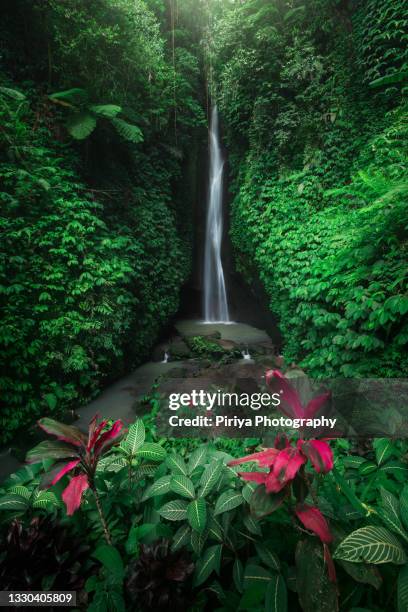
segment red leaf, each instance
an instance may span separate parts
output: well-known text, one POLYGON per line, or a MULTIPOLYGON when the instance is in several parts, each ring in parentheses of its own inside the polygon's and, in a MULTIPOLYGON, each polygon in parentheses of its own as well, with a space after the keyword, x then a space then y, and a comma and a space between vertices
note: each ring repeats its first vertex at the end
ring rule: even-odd
POLYGON ((315 415, 327 402, 331 396, 331 392, 327 392, 309 401, 304 411, 304 418, 313 418, 315 415))
POLYGON ((106 426, 108 422, 106 419, 102 420, 97 426, 97 421, 98 415, 95 415, 91 421, 89 427, 88 441, 87 448, 88 451, 92 450, 101 432, 106 426))
POLYGON ((75 446, 80 446, 85 444, 86 440, 86 436, 76 427, 63 424, 49 418, 43 418, 38 421, 39 426, 47 433, 56 436, 60 440, 69 443, 75 446))
POLYGON ((279 452, 273 467, 273 473, 279 482, 286 484, 289 481, 294 479, 301 466, 306 462, 306 458, 302 454, 298 448, 290 447, 279 452))
POLYGON ((331 582, 336 582, 337 580, 335 566, 329 549, 327 544, 325 543, 323 544, 324 554, 324 559, 328 569, 329 578, 331 582))
POLYGON ((238 459, 233 460, 228 463, 229 466, 233 466, 248 462, 254 461, 258 462, 260 466, 265 467, 270 467, 274 463, 275 459, 279 452, 276 448, 271 448, 259 452, 248 455, 238 459))
POLYGON ((257 472, 243 472, 239 473, 239 475, 243 480, 255 482, 259 484, 265 484, 267 476, 269 475, 267 473, 257 472))
POLYGON ((311 462, 316 472, 321 473, 321 472, 326 473, 333 469, 334 460, 333 459, 333 453, 329 445, 325 442, 321 440, 312 440, 304 442, 299 440, 298 445, 301 450, 311 462))
POLYGON ((89 484, 87 476, 84 474, 80 475, 72 478, 69 484, 65 489, 62 495, 62 498, 66 506, 67 510, 67 515, 71 515, 78 509, 80 505, 83 492, 89 488, 89 484))
POLYGON ((332 540, 332 536, 329 529, 328 523, 318 508, 304 504, 297 506, 295 512, 297 516, 306 528, 313 532, 325 543, 330 543, 332 540))
POLYGON ((304 410, 297 392, 290 384, 289 382, 279 370, 269 370, 265 376, 266 382, 268 386, 278 390, 281 399, 281 403, 277 408, 290 417, 302 418, 304 410))
POLYGON ((64 465, 64 466, 56 475, 51 482, 50 485, 54 485, 67 473, 73 469, 80 463, 80 459, 76 459, 64 465))
POLYGON ((100 454, 109 443, 116 439, 119 435, 124 426, 121 420, 117 420, 108 431, 104 432, 98 439, 95 443, 93 448, 95 456, 96 455, 100 454))

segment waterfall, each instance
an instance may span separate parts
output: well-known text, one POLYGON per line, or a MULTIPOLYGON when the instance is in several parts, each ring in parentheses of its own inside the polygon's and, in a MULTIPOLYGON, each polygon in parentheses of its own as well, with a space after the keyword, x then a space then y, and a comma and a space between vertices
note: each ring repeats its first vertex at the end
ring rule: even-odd
POLYGON ((230 322, 224 274, 221 257, 223 230, 223 212, 222 208, 223 190, 223 172, 224 162, 221 151, 219 133, 219 124, 217 106, 212 107, 211 123, 209 132, 210 142, 210 162, 209 185, 207 218, 205 242, 204 277, 204 310, 205 322, 230 322))

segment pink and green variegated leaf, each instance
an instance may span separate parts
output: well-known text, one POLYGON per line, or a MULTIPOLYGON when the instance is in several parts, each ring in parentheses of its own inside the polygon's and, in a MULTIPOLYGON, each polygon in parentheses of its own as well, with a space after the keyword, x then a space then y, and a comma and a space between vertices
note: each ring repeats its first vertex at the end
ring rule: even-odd
POLYGON ((331 392, 327 392, 309 401, 304 411, 304 418, 313 418, 319 411, 329 400, 331 396, 331 392))
POLYGON ((93 449, 95 454, 98 455, 112 446, 116 442, 122 431, 124 426, 121 420, 117 420, 110 429, 101 434, 98 439, 95 443, 93 449))
POLYGON ((318 508, 304 504, 296 506, 295 512, 300 521, 302 522, 305 527, 317 535, 323 543, 330 543, 333 539, 329 529, 328 523, 318 508))
POLYGON ((69 484, 65 489, 62 495, 62 498, 66 506, 67 511, 67 515, 71 515, 80 507, 83 492, 89 488, 89 484, 87 476, 85 474, 81 474, 72 478, 69 484))
POLYGON ((248 455, 241 458, 230 461, 228 465, 232 467, 233 466, 248 462, 258 462, 259 465, 263 467, 270 467, 274 462, 279 452, 276 448, 270 448, 269 449, 248 455))
POLYGON ((273 466, 273 474, 281 483, 285 484, 289 481, 294 479, 302 465, 306 462, 306 458, 302 454, 299 449, 293 447, 289 447, 281 451, 280 451, 273 466))
POLYGON ((94 446, 99 436, 102 431, 106 426, 108 424, 108 420, 104 419, 99 424, 97 423, 98 415, 95 415, 91 421, 89 425, 88 441, 87 446, 87 450, 90 451, 94 446))
POLYGON ((29 463, 38 463, 45 459, 68 459, 77 455, 76 449, 61 442, 47 440, 42 442, 28 452, 26 456, 26 461, 29 463))
POLYGON ((333 452, 327 442, 320 440, 310 440, 300 444, 301 451, 311 462, 317 473, 326 473, 333 469, 334 460, 333 457, 333 452))
POLYGON ((86 445, 87 441, 87 436, 76 427, 61 423, 49 418, 43 418, 38 421, 39 426, 47 433, 56 436, 60 440, 76 446, 86 445))
POLYGON ((280 394, 280 399, 281 401, 278 409, 285 414, 293 418, 302 418, 304 410, 298 394, 294 388, 279 370, 270 370, 265 374, 266 383, 271 389, 280 394))
POLYGON ((55 485, 62 477, 72 470, 80 463, 80 459, 76 459, 64 465, 58 472, 54 477, 51 482, 51 485, 55 485))
POLYGON ((244 480, 254 482, 260 484, 265 484, 268 474, 264 472, 242 472, 238 475, 244 480))

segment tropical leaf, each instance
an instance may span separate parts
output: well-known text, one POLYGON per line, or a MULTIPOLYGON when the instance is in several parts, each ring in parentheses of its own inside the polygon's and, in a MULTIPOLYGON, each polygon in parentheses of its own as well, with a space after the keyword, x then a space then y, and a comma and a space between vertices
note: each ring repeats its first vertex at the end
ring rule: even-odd
POLYGON ((207 447, 203 445, 193 451, 189 458, 188 465, 188 470, 191 475, 195 469, 200 465, 204 464, 207 454, 207 447))
POLYGON ((160 445, 156 443, 145 443, 136 451, 135 456, 140 457, 153 461, 158 462, 164 460, 166 456, 166 450, 160 445))
POLYGON ((129 427, 128 434, 125 441, 126 448, 131 455, 135 455, 137 450, 141 447, 145 440, 145 429, 143 421, 139 419, 129 427))
POLYGON ((189 525, 185 524, 180 527, 175 534, 172 541, 171 550, 175 551, 184 546, 189 542, 190 538, 191 530, 189 525))
POLYGON ((70 116, 67 120, 66 126, 69 133, 74 139, 79 140, 84 140, 93 132, 96 127, 97 123, 96 119, 90 113, 86 112, 82 112, 80 113, 76 113, 70 116))
POLYGON ((265 612, 287 612, 288 608, 287 593, 286 585, 282 576, 278 574, 277 575, 273 575, 267 587, 265 598, 265 612))
POLYGON ((244 499, 240 492, 230 489, 221 494, 216 503, 214 513, 215 516, 230 510, 237 507, 243 503, 244 499))
POLYGON ((401 517, 405 527, 408 529, 408 484, 406 484, 403 488, 401 493, 400 496, 400 509, 401 517))
POLYGON ((0 87, 0 94, 2 94, 17 101, 24 101, 27 97, 22 93, 17 90, 5 87, 0 87))
POLYGON ((397 587, 398 612, 408 612, 408 565, 404 565, 399 571, 397 587))
POLYGON ((200 481, 200 485, 201 489, 199 493, 200 497, 205 497, 213 489, 217 482, 220 477, 223 470, 223 464, 222 460, 210 463, 205 469, 201 477, 200 481))
POLYGON ((12 494, 6 494, 0 498, 0 511, 11 510, 20 510, 25 511, 29 506, 29 500, 28 500, 20 495, 12 494))
POLYGON ((74 447, 62 442, 47 440, 42 442, 32 449, 29 450, 26 456, 26 461, 29 463, 40 463, 44 458, 59 459, 63 459, 75 457, 77 456, 77 452, 74 447))
POLYGON ((92 556, 98 560, 115 580, 115 581, 119 581, 123 579, 125 571, 124 565, 120 554, 118 550, 113 546, 103 544, 98 547, 95 551, 92 556))
POLYGON ((165 504, 158 512, 162 517, 168 520, 174 521, 178 521, 183 520, 187 518, 187 511, 188 503, 183 500, 174 500, 165 504))
POLYGON ((49 95, 50 101, 61 101, 67 103, 70 105, 79 105, 85 103, 88 99, 88 95, 85 89, 79 88, 73 88, 49 95))
POLYGON ((49 418, 43 418, 38 421, 39 426, 47 433, 55 436, 60 440, 67 442, 76 446, 79 446, 87 443, 87 437, 81 430, 76 427, 64 424, 49 418))
POLYGON ((131 142, 136 144, 144 141, 143 133, 140 128, 134 125, 128 123, 122 119, 115 118, 112 119, 112 123, 115 128, 120 136, 124 139, 131 142))
POLYGON ((203 549, 206 541, 208 537, 208 530, 205 529, 201 532, 194 530, 191 533, 191 545, 193 549, 197 556, 200 556, 203 549))
POLYGON ((244 570, 243 567, 242 563, 239 558, 236 558, 236 559, 233 566, 233 580, 236 588, 238 592, 242 593, 243 589, 244 570))
POLYGON ((185 462, 183 458, 179 455, 173 453, 168 456, 166 460, 167 465, 172 472, 176 474, 182 474, 186 476, 188 475, 188 470, 185 462))
POLYGON ((203 555, 196 564, 194 579, 194 586, 198 586, 204 582, 210 576, 213 571, 219 573, 220 567, 221 558, 222 550, 222 545, 215 545, 206 549, 203 555))
POLYGON ((356 530, 344 539, 335 551, 334 558, 341 559, 352 562, 363 562, 377 564, 387 563, 404 564, 406 561, 406 556, 403 548, 395 536, 384 527, 368 526, 356 530))
POLYGON ((401 522, 400 513, 400 505, 398 499, 391 493, 381 486, 380 490, 382 501, 382 506, 377 510, 378 514, 385 524, 389 528, 408 541, 408 535, 401 522))
POLYGON ((120 106, 112 104, 107 104, 103 105, 93 105, 89 107, 91 111, 99 116, 110 119, 114 118, 117 115, 122 112, 122 108, 120 106))
POLYGON ((255 547, 260 558, 264 563, 272 569, 276 571, 280 571, 280 564, 279 559, 273 550, 271 541, 267 543, 256 543, 255 547))
POLYGON ((267 585, 267 583, 272 579, 272 574, 267 570, 260 566, 253 564, 248 564, 245 569, 244 576, 244 588, 247 589, 254 585, 259 583, 267 585))
POLYGON ((158 479, 149 486, 146 490, 142 498, 144 501, 150 498, 168 493, 171 489, 170 485, 171 479, 171 475, 167 475, 158 479))
POLYGON ((191 480, 187 477, 181 474, 175 474, 171 479, 170 484, 170 488, 173 492, 183 496, 189 499, 194 499, 195 495, 195 491, 194 486, 191 480))
POLYGON ((60 502, 52 491, 38 491, 32 504, 33 508, 43 509, 46 510, 52 507, 56 507, 54 508, 60 507, 61 503, 60 502))
POLYGON ((193 529, 199 532, 203 531, 206 525, 207 517, 207 508, 205 500, 201 498, 194 500, 188 505, 187 512, 187 518, 190 524, 193 529))

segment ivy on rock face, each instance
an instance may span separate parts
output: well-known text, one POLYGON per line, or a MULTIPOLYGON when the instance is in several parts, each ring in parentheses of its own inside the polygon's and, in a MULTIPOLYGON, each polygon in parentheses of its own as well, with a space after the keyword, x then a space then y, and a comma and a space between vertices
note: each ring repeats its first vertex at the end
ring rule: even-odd
POLYGON ((406 166, 407 159, 406 54, 402 23, 406 23, 407 11, 403 2, 386 3, 375 0, 348 6, 315 0, 307 5, 279 2, 271 6, 257 0, 231 4, 215 25, 212 50, 217 82, 217 97, 222 114, 232 176, 231 235, 238 269, 249 282, 260 278, 268 294, 270 309, 277 315, 287 359, 304 365, 313 376, 400 376, 406 369, 407 320, 408 306, 406 266, 407 247, 406 166))

